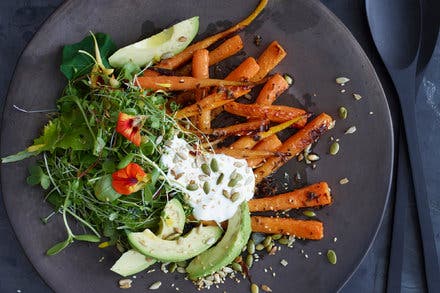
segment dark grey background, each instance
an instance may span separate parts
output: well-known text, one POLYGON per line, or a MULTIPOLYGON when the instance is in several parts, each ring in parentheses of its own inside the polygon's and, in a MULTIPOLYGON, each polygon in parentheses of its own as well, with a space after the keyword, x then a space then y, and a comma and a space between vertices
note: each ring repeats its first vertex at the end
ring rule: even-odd
MULTIPOLYGON (((436 50, 422 82, 417 102, 418 117, 417 125, 423 132, 420 137, 424 151, 423 156, 427 184, 431 202, 431 214, 434 219, 436 235, 437 248, 440 249, 440 197, 434 193, 440 190, 440 169, 436 167, 440 162, 440 157, 437 150, 440 143, 440 92, 437 88, 440 84, 440 42, 438 42, 436 50)), ((31 1, 19 0, 2 0, 0 4, 0 66, 1 70, 0 79, 0 97, 3 104, 14 68, 22 50, 42 23, 63 1, 59 0, 35 0, 31 1)), ((0 270, 0 292, 50 292, 50 290, 39 277, 27 259, 15 237, 8 220, 2 202, 0 202, 0 270)), ((374 244, 355 274, 342 290, 342 292, 381 292, 385 290, 392 225, 392 208, 394 200, 394 193, 387 208, 383 223, 374 244)), ((399 121, 399 113, 394 89, 373 44, 369 31, 365 13, 364 0, 323 0, 322 2, 340 18, 351 31, 372 61, 382 82, 389 101, 392 114, 395 122, 399 121)), ((425 290, 422 261, 421 249, 419 241, 414 200, 411 199, 405 244, 404 277, 403 275, 404 292, 420 292, 425 290)), ((397 131, 400 125, 395 123, 397 131)))

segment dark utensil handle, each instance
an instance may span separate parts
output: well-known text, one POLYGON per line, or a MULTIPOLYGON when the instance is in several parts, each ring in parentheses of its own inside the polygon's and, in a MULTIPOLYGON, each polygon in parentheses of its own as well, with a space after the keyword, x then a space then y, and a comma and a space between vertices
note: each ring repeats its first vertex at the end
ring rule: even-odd
POLYGON ((397 172, 395 201, 394 206, 394 214, 392 230, 392 239, 390 253, 390 259, 388 269, 387 292, 402 292, 402 280, 404 245, 404 239, 406 228, 406 221, 409 197, 411 192, 414 192, 411 178, 407 146, 403 129, 401 129, 399 142, 397 172))
POLYGON ((431 217, 427 191, 420 151, 419 140, 417 134, 414 97, 405 92, 398 90, 400 98, 405 130, 407 141, 409 154, 417 208, 422 241, 426 278, 428 290, 430 292, 436 293, 440 292, 440 269, 436 246, 435 237, 431 217))

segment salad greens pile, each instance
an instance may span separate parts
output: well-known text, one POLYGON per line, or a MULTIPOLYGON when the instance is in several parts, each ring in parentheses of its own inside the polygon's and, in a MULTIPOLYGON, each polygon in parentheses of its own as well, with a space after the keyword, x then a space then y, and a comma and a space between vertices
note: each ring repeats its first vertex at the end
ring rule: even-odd
MULTIPOLYGON (((2 159, 3 163, 17 161, 34 155, 43 154, 37 165, 30 167, 27 182, 32 185, 39 185, 47 191, 46 200, 53 205, 55 211, 62 214, 67 233, 67 239, 55 245, 46 252, 50 255, 58 253, 75 240, 94 242, 103 241, 103 237, 109 239, 101 246, 114 245, 121 249, 130 247, 126 239, 125 230, 136 231, 156 227, 159 220, 160 213, 167 200, 167 196, 180 196, 179 191, 172 189, 159 165, 159 161, 164 143, 177 133, 191 139, 190 135, 180 129, 173 118, 167 113, 177 111, 177 105, 173 104, 167 105, 167 94, 163 92, 150 92, 137 87, 133 81, 136 75, 141 73, 141 69, 133 63, 128 63, 116 73, 108 67, 107 57, 115 51, 116 47, 108 35, 98 33, 87 37, 80 42, 64 47, 61 70, 69 81, 57 103, 58 112, 44 128, 43 134, 27 149, 17 154, 2 159), (127 196, 119 194, 112 189, 111 174, 117 170, 125 167, 130 163, 140 164, 149 177, 149 181, 138 191, 127 196), (115 131, 120 112, 135 116, 141 116, 144 121, 142 129, 142 140, 139 147, 115 131), (73 216, 94 234, 75 235, 69 226, 67 215, 73 216)), ((52 215, 42 220, 46 222, 52 215)))

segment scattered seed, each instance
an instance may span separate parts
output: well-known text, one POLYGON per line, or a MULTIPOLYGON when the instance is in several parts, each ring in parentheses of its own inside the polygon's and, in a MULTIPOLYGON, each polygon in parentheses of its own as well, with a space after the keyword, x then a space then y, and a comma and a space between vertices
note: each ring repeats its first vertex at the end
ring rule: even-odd
POLYGON ((158 281, 154 283, 148 288, 151 290, 155 290, 159 289, 162 284, 160 281, 158 281))
POLYGON ((304 158, 304 157, 303 153, 300 153, 297 158, 298 162, 301 162, 304 158))
POLYGON ((232 193, 231 197, 231 201, 234 202, 238 200, 240 196, 240 193, 239 192, 235 192, 233 193, 232 193))
POLYGON ((355 100, 359 100, 363 97, 361 95, 354 93, 353 96, 355 100))
POLYGON ((371 115, 375 114, 371 111, 368 113, 371 115))
POLYGON ((271 236, 267 236, 264 240, 262 244, 265 246, 263 247, 268 247, 271 243, 272 242, 272 238, 271 236))
POLYGON ((241 265, 235 262, 231 264, 232 269, 238 272, 241 272, 242 270, 242 269, 241 265))
POLYGON ((207 165, 209 164, 203 163, 201 166, 202 172, 207 175, 209 176, 211 174, 211 170, 209 166, 207 165))
POLYGON ((357 130, 355 126, 352 126, 346 130, 345 133, 346 134, 353 134, 357 130))
POLYGON ((348 82, 350 81, 350 79, 345 77, 339 77, 337 78, 336 79, 336 83, 342 85, 343 85, 348 82))
POLYGON ((268 286, 264 284, 261 286, 261 289, 266 292, 272 292, 272 289, 268 286))
POLYGON ((198 185, 196 184, 188 184, 186 188, 188 189, 186 190, 194 191, 198 189, 198 185))
POLYGON ((278 249, 278 247, 274 245, 273 246, 268 252, 269 255, 275 255, 275 254, 278 249))
POLYGON ((246 258, 245 263, 249 269, 250 267, 251 269, 254 259, 252 254, 248 254, 246 258))
POLYGON ((346 108, 342 106, 338 109, 338 114, 341 119, 346 119, 348 114, 348 112, 346 108))
POLYGON ((331 250, 328 250, 327 253, 327 258, 330 263, 334 265, 335 264, 337 263, 337 257, 335 251, 331 250))
POLYGON ((171 263, 169 267, 169 272, 173 273, 176 269, 177 268, 177 264, 175 263, 171 263))
POLYGON ((285 245, 289 244, 289 240, 287 238, 283 237, 284 238, 281 238, 278 242, 283 245, 285 245))
POLYGON ((343 178, 338 182, 342 185, 349 183, 349 179, 345 177, 346 178, 343 178))
POLYGON ((178 267, 186 268, 185 267, 187 266, 187 262, 185 261, 181 261, 176 263, 178 267))
POLYGON ((276 235, 272 235, 272 239, 275 240, 279 240, 282 236, 282 234, 274 234, 276 235))
POLYGON ((318 161, 320 158, 318 155, 314 154, 309 154, 307 157, 308 160, 313 162, 314 161, 318 161))
POLYGON ((231 178, 228 184, 228 187, 235 187, 239 181, 239 179, 240 178, 236 177, 232 179, 231 178))
POLYGON ((205 194, 208 194, 210 190, 210 185, 208 181, 205 181, 203 185, 203 190, 205 194))
POLYGON ((230 199, 231 196, 227 190, 222 190, 222 192, 223 196, 227 198, 228 199, 230 199))
POLYGON ((330 147, 330 154, 332 155, 336 155, 339 151, 339 149, 340 147, 338 142, 334 142, 330 147))
POLYGON ((219 169, 218 163, 216 159, 214 157, 211 161, 210 165, 211 169, 213 172, 217 172, 219 169))
POLYGON ((177 269, 177 273, 178 272, 182 274, 186 273, 186 269, 183 267, 178 267, 177 269))
POLYGON ((288 262, 284 259, 283 259, 280 261, 281 265, 283 265, 285 268, 288 264, 288 262))
POLYGON ((339 92, 344 93, 347 91, 344 89, 343 89, 339 92))
POLYGON ((334 237, 333 241, 336 242, 337 242, 337 237, 334 237))
POLYGON ((254 282, 252 285, 251 283, 251 293, 259 293, 259 289, 258 284, 257 286, 254 282))
POLYGON ((308 210, 307 210, 303 212, 303 216, 304 215, 308 217, 314 217, 316 216, 315 212, 308 210))
POLYGON ((271 253, 273 246, 274 248, 274 244, 272 241, 266 248, 267 253, 271 253))
POLYGON ((251 239, 250 239, 247 244, 247 249, 249 254, 251 254, 255 253, 255 244, 253 240, 251 239))
POLYGON ((130 279, 122 279, 120 280, 119 281, 119 287, 122 289, 126 289, 131 288, 131 285, 133 281, 130 279))
POLYGON ((293 84, 293 79, 290 75, 286 74, 283 75, 283 76, 289 86, 293 84))
POLYGON ((255 247, 256 250, 259 251, 263 250, 264 249, 264 245, 260 243, 261 244, 257 244, 255 247))
POLYGON ((221 173, 218 178, 216 182, 217 185, 220 185, 223 180, 224 176, 224 173, 221 173))
POLYGON ((328 128, 329 130, 334 128, 336 123, 336 120, 334 120, 329 124, 328 128))

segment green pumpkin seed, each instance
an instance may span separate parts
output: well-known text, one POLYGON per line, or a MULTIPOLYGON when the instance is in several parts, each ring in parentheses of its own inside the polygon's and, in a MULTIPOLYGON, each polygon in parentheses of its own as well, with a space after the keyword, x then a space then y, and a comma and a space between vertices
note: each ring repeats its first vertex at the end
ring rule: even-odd
POLYGON ((327 253, 327 258, 330 263, 334 265, 335 264, 337 263, 337 257, 335 251, 331 250, 328 250, 327 253))
POLYGON ((248 242, 247 246, 247 250, 249 254, 251 254, 255 253, 255 244, 253 240, 251 238, 248 242))
POLYGON ((205 163, 201 165, 202 172, 207 175, 209 176, 211 174, 211 170, 209 166, 207 166, 209 165, 205 163))
POLYGON ((231 264, 232 269, 238 272, 241 272, 242 270, 242 268, 240 264, 235 262, 231 264))
POLYGON ((250 267, 251 269, 253 262, 253 256, 252 254, 248 254, 246 258, 245 263, 249 269, 250 267))
POLYGON ((259 293, 259 289, 258 284, 257 286, 254 282, 252 285, 251 283, 251 293, 259 293))
POLYGON ((214 172, 218 172, 219 168, 217 160, 214 157, 211 161, 210 166, 212 171, 214 172))
POLYGON ((208 194, 210 190, 210 185, 208 181, 205 181, 203 185, 203 189, 205 194, 208 194))
POLYGON ((264 240, 262 244, 267 248, 270 244, 272 241, 272 236, 267 236, 264 240))
POLYGON ((264 245, 260 243, 261 244, 257 244, 255 247, 256 250, 259 251, 263 250, 264 249, 264 245))
POLYGON ((280 244, 285 245, 289 244, 289 240, 286 238, 285 237, 281 238, 278 242, 280 244))
POLYGON ((221 173, 218 178, 216 182, 217 185, 221 184, 222 180, 223 182, 224 175, 225 174, 221 173))
POLYGON ((272 235, 272 239, 275 240, 279 240, 282 236, 282 234, 274 234, 276 235, 272 235))
POLYGON ((235 192, 233 193, 232 193, 231 197, 231 201, 234 202, 238 200, 240 196, 240 193, 239 192, 235 192))
POLYGON ((342 119, 346 119, 348 114, 348 112, 346 108, 344 107, 340 107, 338 110, 339 117, 342 119))
POLYGON ((308 217, 315 217, 316 215, 313 211, 307 210, 305 211, 303 211, 303 215, 307 216, 308 217))
POLYGON ((266 249, 267 253, 271 253, 272 250, 274 246, 274 244, 272 241, 267 247, 266 245, 266 249))
POLYGON ((169 272, 173 273, 176 269, 177 268, 177 264, 175 263, 171 263, 168 269, 169 271, 169 272))
POLYGON ((338 142, 334 142, 330 147, 330 154, 332 155, 336 155, 339 151, 339 149, 340 147, 338 142))
POLYGON ((188 184, 186 187, 187 190, 194 191, 198 189, 198 185, 196 184, 188 184))

